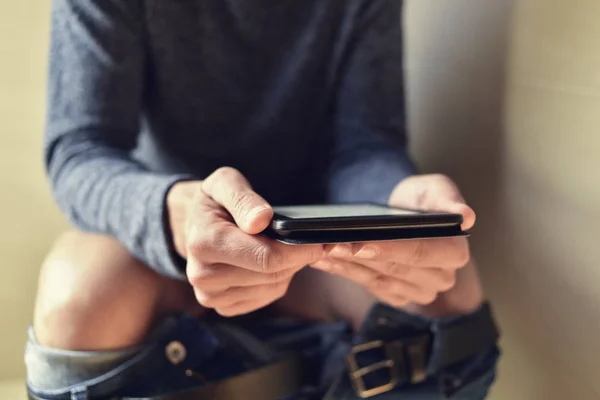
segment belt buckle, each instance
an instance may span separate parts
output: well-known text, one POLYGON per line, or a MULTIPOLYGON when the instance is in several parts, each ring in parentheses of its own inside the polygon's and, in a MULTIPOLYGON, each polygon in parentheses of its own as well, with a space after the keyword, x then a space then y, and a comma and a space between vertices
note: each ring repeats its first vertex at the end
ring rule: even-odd
POLYGON ((368 398, 391 391, 398 384, 401 379, 406 379, 413 384, 421 383, 427 379, 428 346, 431 340, 430 335, 426 334, 414 337, 385 343, 382 339, 354 346, 347 358, 350 379, 355 392, 359 397, 368 398), (390 369, 390 380, 385 384, 369 388, 365 384, 364 377, 369 374, 382 369, 390 369), (386 358, 365 367, 358 365, 357 354, 376 349, 382 349, 386 358), (410 361, 410 371, 407 364, 407 356, 410 361))
POLYGON ((362 398, 367 398, 391 391, 397 384, 399 380, 399 375, 397 370, 395 361, 389 357, 386 347, 385 342, 381 340, 374 341, 354 346, 347 358, 347 362, 349 369, 349 375, 356 394, 362 398), (382 349, 387 358, 385 359, 364 367, 360 367, 356 358, 358 354, 375 349, 382 349), (384 384, 370 388, 368 389, 363 378, 370 373, 384 369, 389 369, 390 373, 390 381, 384 384))

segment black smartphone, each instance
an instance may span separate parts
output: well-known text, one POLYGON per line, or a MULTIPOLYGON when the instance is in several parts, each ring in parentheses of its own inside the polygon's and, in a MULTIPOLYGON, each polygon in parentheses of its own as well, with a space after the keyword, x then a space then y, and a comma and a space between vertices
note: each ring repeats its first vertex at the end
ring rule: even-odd
POLYGON ((365 203, 353 203, 352 204, 306 205, 274 207, 275 214, 271 223, 265 234, 284 243, 295 244, 359 242, 448 237, 455 236, 468 236, 467 232, 462 231, 461 226, 463 219, 461 214, 441 213, 395 208, 377 204, 365 203))

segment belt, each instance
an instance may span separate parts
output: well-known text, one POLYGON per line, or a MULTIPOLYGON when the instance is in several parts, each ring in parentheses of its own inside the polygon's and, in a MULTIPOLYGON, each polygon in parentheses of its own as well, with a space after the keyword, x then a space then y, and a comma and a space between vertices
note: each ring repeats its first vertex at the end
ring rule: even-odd
MULTIPOLYGON (((364 399, 391 391, 397 386, 404 383, 419 384, 443 369, 471 358, 487 350, 491 350, 496 344, 500 335, 493 318, 489 305, 485 304, 481 309, 469 316, 430 327, 428 332, 397 339, 375 339, 355 345, 347 357, 348 376, 356 394, 364 399), (371 386, 366 382, 369 376, 378 372, 386 372, 387 380, 383 383, 371 386), (366 364, 360 361, 361 355, 374 352, 379 353, 378 357, 372 357, 366 364)), ((385 325, 393 324, 395 318, 397 323, 404 323, 408 315, 390 311, 385 305, 373 311, 368 320, 377 324, 376 320, 385 325)), ((365 335, 369 337, 385 336, 385 332, 393 332, 388 328, 379 328, 371 326, 370 332, 365 335)))
POLYGON ((292 357, 219 382, 210 383, 200 387, 171 394, 152 397, 126 397, 121 400, 230 400, 242 399, 247 400, 279 400, 300 391, 304 384, 302 362, 300 358, 292 357))
MULTIPOLYGON (((157 396, 143 397, 110 397, 105 400, 237 400, 279 400, 300 391, 305 383, 302 362, 301 358, 291 357, 225 380, 206 384, 201 387, 157 396)), ((31 400, 46 400, 29 392, 27 397, 31 400)), ((87 398, 84 394, 81 398, 87 398)))

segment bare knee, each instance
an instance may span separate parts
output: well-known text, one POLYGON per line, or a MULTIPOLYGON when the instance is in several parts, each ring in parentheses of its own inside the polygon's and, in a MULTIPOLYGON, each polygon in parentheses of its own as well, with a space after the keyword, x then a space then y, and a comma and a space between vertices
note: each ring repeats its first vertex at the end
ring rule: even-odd
POLYGON ((34 327, 37 339, 41 344, 52 347, 75 350, 101 350, 127 347, 141 342, 152 323, 160 295, 162 278, 132 258, 120 244, 108 237, 77 232, 70 232, 63 235, 55 244, 42 266, 34 315, 34 327))

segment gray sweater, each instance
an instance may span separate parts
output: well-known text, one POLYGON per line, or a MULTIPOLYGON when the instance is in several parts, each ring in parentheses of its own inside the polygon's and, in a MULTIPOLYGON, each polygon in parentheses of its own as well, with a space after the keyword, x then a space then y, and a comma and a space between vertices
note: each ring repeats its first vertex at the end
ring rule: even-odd
POLYGON ((168 188, 181 179, 202 179, 220 166, 237 167, 266 199, 275 204, 363 201, 385 202, 395 184, 414 171, 405 150, 402 69, 401 0, 54 0, 49 83, 48 115, 45 139, 45 161, 56 201, 79 228, 115 236, 136 257, 163 275, 180 278, 185 277, 173 254, 164 201, 168 188))

